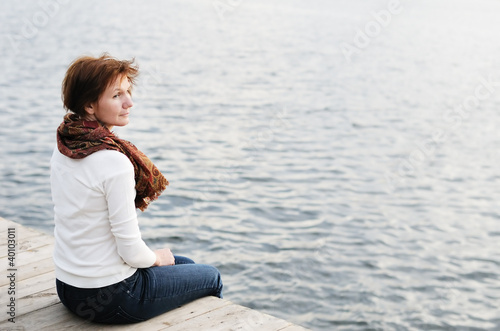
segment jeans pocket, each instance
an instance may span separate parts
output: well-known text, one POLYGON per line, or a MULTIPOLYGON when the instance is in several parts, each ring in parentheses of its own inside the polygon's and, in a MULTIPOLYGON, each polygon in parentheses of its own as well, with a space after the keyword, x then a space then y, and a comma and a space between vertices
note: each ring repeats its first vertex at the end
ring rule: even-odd
POLYGON ((141 322, 146 320, 142 318, 137 318, 129 314, 122 309, 121 306, 119 306, 111 312, 105 316, 100 317, 95 319, 95 322, 107 324, 128 324, 141 322))

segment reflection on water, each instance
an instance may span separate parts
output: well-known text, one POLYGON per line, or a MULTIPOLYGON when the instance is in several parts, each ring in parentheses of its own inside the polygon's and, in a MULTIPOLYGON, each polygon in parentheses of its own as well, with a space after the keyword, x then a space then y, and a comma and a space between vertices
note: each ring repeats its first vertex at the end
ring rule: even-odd
POLYGON ((217 266, 224 275, 226 298, 314 329, 373 330, 500 328, 499 244, 498 171, 500 139, 495 129, 500 123, 498 114, 500 81, 499 46, 496 42, 498 3, 491 1, 401 1, 399 11, 382 22, 376 19, 390 8, 387 2, 337 1, 176 1, 142 4, 133 1, 69 3, 50 1, 0 4, 0 24, 5 32, 0 48, 2 72, 0 79, 0 177, 0 216, 50 232, 53 224, 47 165, 55 142, 55 129, 62 119, 60 84, 67 65, 80 54, 98 54, 105 51, 122 58, 136 57, 142 69, 130 125, 116 130, 121 137, 132 141, 154 160, 172 184, 165 194, 140 217, 144 237, 152 247, 169 246, 176 253, 217 266), (357 48, 348 61, 340 46, 343 42, 357 48), (357 38, 364 33, 368 36, 363 45, 357 38))

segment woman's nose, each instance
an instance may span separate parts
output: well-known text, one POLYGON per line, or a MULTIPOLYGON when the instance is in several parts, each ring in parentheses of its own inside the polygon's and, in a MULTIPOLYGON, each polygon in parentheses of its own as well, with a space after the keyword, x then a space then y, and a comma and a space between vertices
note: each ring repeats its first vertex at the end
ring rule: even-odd
POLYGON ((131 96, 127 96, 127 99, 124 104, 124 108, 130 108, 134 105, 131 96))

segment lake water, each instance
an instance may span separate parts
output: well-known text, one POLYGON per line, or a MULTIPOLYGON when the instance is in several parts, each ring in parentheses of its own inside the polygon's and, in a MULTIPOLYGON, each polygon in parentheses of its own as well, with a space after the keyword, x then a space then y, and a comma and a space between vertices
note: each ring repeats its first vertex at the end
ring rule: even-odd
MULTIPOLYGON (((119 136, 132 141, 156 163, 171 183, 164 195, 139 217, 144 238, 154 248, 169 246, 174 253, 217 266, 223 274, 226 299, 317 330, 500 330, 500 188, 500 133, 500 44, 498 40, 500 2, 492 0, 464 1, 259 0, 91 1, 79 2, 43 0, 39 1, 3 1, 0 5, 1 44, 0 83, 0 216, 51 233, 54 225, 49 182, 49 161, 55 142, 55 130, 64 115, 60 98, 60 84, 70 61, 83 54, 99 55, 104 50, 119 58, 136 58, 142 70, 129 126, 115 129, 119 136)), ((248 318, 240 327, 251 331, 257 321, 248 318)))

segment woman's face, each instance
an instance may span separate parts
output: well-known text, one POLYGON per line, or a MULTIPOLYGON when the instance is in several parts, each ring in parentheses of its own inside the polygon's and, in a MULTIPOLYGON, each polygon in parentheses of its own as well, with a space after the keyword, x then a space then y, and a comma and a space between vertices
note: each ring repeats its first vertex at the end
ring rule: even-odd
POLYGON ((98 120, 106 125, 110 131, 115 126, 126 126, 129 122, 129 111, 133 104, 130 91, 131 86, 125 74, 117 77, 117 79, 107 87, 100 97, 98 101, 86 107, 86 110, 88 114, 88 119, 93 120, 98 120))

